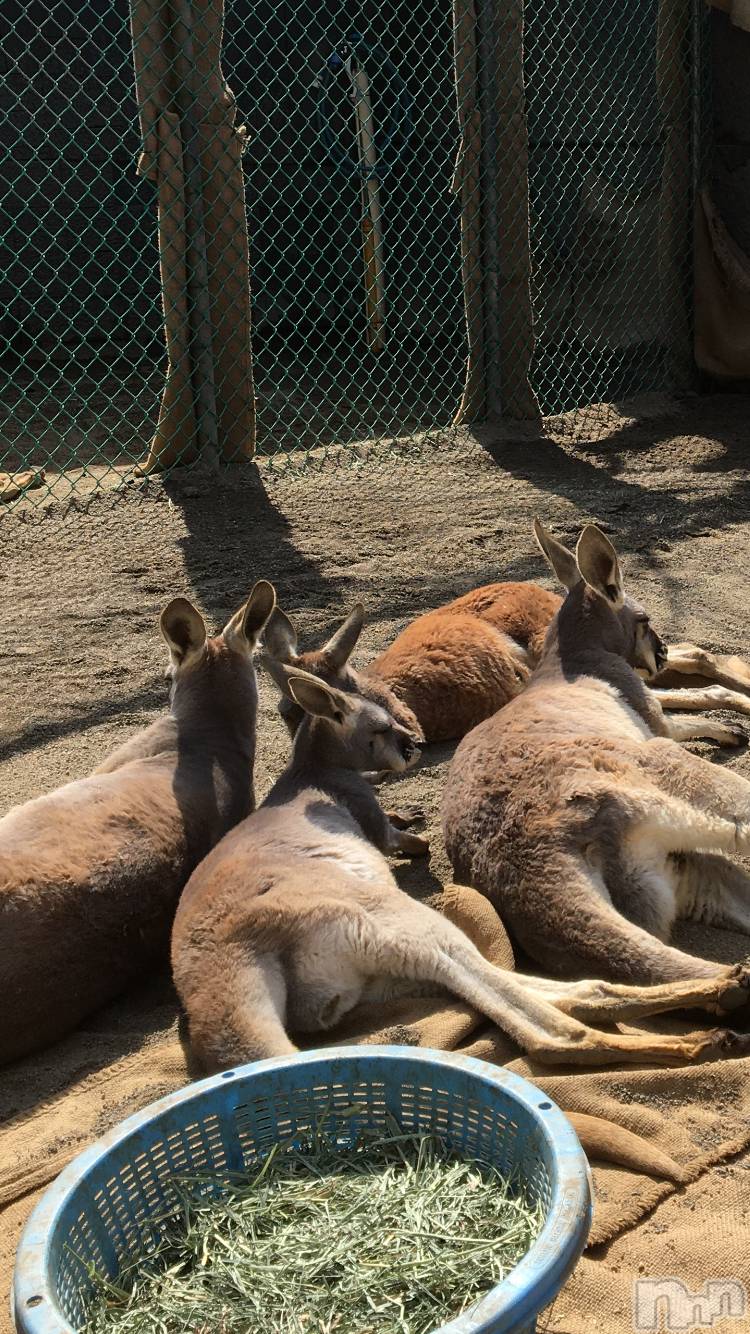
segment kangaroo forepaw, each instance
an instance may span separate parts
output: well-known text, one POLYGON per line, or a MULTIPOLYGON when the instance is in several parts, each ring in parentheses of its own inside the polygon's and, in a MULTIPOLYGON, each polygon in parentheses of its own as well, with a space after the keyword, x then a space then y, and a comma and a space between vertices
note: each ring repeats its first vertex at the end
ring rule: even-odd
POLYGON ((426 814, 423 808, 417 805, 402 807, 399 811, 392 812, 388 812, 387 816, 390 822, 396 829, 405 830, 418 825, 422 825, 426 823, 426 814))
POLYGON ((402 832, 398 838, 397 852, 412 858, 426 856, 429 854, 430 848, 429 842, 425 839, 417 835, 412 834, 408 832, 402 832))

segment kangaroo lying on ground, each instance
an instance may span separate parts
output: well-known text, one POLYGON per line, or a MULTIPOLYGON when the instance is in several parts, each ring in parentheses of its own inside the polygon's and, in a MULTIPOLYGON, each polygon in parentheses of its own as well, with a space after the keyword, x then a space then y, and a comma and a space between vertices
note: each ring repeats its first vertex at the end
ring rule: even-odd
POLYGON ((425 613, 406 626, 390 646, 370 664, 363 675, 383 681, 415 713, 427 742, 457 740, 521 692, 540 656, 548 627, 562 600, 557 595, 533 583, 507 582, 481 586, 437 609, 425 613))
POLYGON ((679 916, 750 932, 750 876, 719 853, 750 851, 750 782, 693 755, 674 742, 676 720, 667 720, 655 695, 645 687, 635 669, 659 667, 666 654, 643 609, 625 595, 618 558, 609 540, 593 525, 584 529, 574 557, 537 523, 534 528, 541 546, 569 593, 549 631, 540 662, 524 693, 475 729, 458 746, 449 771, 443 802, 443 826, 447 850, 457 878, 488 895, 517 941, 548 971, 581 977, 603 977, 644 985, 720 975, 723 966, 687 955, 665 944, 679 916))
MULTIPOLYGON (((368 667, 364 675, 384 683, 416 715, 427 742, 457 740, 522 692, 540 659, 549 625, 562 604, 562 598, 532 582, 501 582, 480 587, 413 620, 368 667)), ((664 709, 695 711, 723 707, 750 716, 750 666, 735 657, 720 657, 686 642, 667 649, 667 660, 648 678, 664 709)), ((744 731, 704 720, 684 727, 681 739, 704 736, 728 746, 744 741, 744 731)))
POLYGON ((161 629, 171 653, 171 712, 115 750, 90 776, 11 810, 0 822, 0 1062, 7 1062, 54 1041, 123 989, 128 982, 167 954, 171 923, 179 895, 194 867, 218 840, 255 806, 252 781, 256 734, 257 686, 251 651, 275 603, 274 588, 261 581, 217 638, 208 639, 201 615, 183 598, 174 599, 161 615, 161 629))
MULTIPOLYGON (((265 645, 276 659, 309 672, 339 688, 350 689, 381 703, 422 741, 432 742, 459 739, 522 692, 540 659, 551 620, 562 605, 562 599, 533 583, 500 583, 480 588, 415 620, 364 671, 355 671, 348 662, 364 626, 364 607, 359 603, 322 648, 300 653, 295 627, 278 606, 265 629, 265 645)), ((750 715, 750 697, 737 692, 750 688, 750 669, 738 659, 719 658, 689 644, 667 650, 665 665, 651 667, 649 685, 664 709, 690 711, 723 707, 750 715), (675 684, 687 678, 701 680, 701 688, 675 688, 675 684), (669 689, 653 688, 654 680, 672 683, 669 689), (720 683, 705 686, 712 671, 720 683)), ((708 719, 670 719, 670 734, 679 740, 704 738, 735 747, 746 739, 745 729, 708 719)), ((293 737, 303 712, 284 696, 278 707, 293 737)))
POLYGON ((382 707, 280 663, 268 662, 274 679, 304 712, 288 766, 259 810, 231 831, 195 871, 181 899, 173 928, 172 959, 175 984, 187 1016, 193 1062, 206 1071, 297 1051, 288 1033, 325 1033, 359 1002, 448 992, 478 1009, 538 1060, 599 1064, 615 1060, 642 1062, 690 1061, 706 1054, 744 1052, 750 1038, 718 1030, 677 1037, 599 1032, 587 1025, 693 1006, 716 1012, 747 1002, 750 974, 744 969, 722 968, 715 977, 645 989, 597 982, 555 982, 520 976, 489 964, 459 928, 399 889, 383 853, 399 851, 416 856, 427 848, 422 839, 393 827, 361 772, 373 768, 402 772, 414 756, 412 738, 382 707))

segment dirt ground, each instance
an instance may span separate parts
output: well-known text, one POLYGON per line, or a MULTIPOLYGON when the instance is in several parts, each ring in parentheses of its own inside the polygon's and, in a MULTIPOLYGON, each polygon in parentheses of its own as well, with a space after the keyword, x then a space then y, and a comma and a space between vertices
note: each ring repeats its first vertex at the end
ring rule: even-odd
MULTIPOLYGON (((624 553, 629 581, 669 640, 688 638, 720 651, 750 652, 747 570, 750 557, 750 477, 748 473, 748 398, 731 397, 640 403, 638 417, 611 410, 553 422, 558 429, 542 440, 504 439, 490 430, 405 459, 372 456, 361 466, 329 464, 300 476, 246 466, 209 478, 197 473, 89 499, 87 512, 7 511, 0 519, 0 582, 5 612, 0 629, 3 688, 0 704, 0 811, 88 771, 108 751, 166 705, 165 652, 157 627, 158 611, 176 593, 196 600, 211 626, 219 627, 261 574, 275 582, 281 605, 296 619, 303 641, 317 643, 358 598, 369 613, 357 660, 365 662, 413 616, 485 581, 531 577, 552 584, 530 534, 536 512, 564 539, 574 540, 584 520, 598 519, 624 553)), ((405 884, 426 889, 447 872, 437 822, 443 774, 449 747, 427 752, 420 769, 402 781, 404 800, 424 803, 432 822, 433 854, 429 867, 403 867, 405 884)), ((257 787, 261 796, 283 764, 287 746, 270 685, 262 681, 257 787)), ((736 752, 729 762, 750 776, 750 758, 736 752)))
MULTIPOLYGON (((551 586, 550 577, 530 534, 536 512, 565 540, 574 541, 583 521, 595 518, 613 537, 625 558, 629 581, 668 640, 688 638, 720 651, 750 652, 746 572, 750 557, 750 478, 747 471, 748 399, 734 397, 641 402, 630 417, 627 406, 559 420, 544 440, 514 439, 489 429, 405 460, 373 455, 360 467, 330 464, 300 476, 246 466, 209 478, 197 473, 89 499, 87 512, 8 511, 0 522, 0 583, 5 611, 0 630, 3 690, 0 702, 0 811, 85 773, 117 744, 166 705, 165 652, 156 624, 160 609, 173 595, 186 594, 199 604, 210 626, 220 627, 259 575, 272 579, 304 642, 318 643, 359 598, 369 615, 356 660, 366 662, 415 615, 486 581, 534 577, 551 586)), ((434 849, 430 863, 401 867, 403 885, 426 892, 448 873, 439 835, 439 802, 449 746, 425 753, 421 767, 399 784, 405 800, 426 806, 434 849)), ((274 690, 262 681, 256 784, 261 797, 284 764, 287 737, 276 718, 274 690)), ((750 758, 734 753, 730 762, 750 777, 750 758)))
MULTIPOLYGON (((187 594, 201 607, 211 627, 220 627, 260 575, 274 580, 281 604, 297 623, 303 643, 317 644, 359 598, 367 606, 368 622, 355 659, 362 664, 388 643, 411 617, 481 583, 504 578, 534 578, 553 586, 530 533, 535 513, 573 543, 583 522, 594 518, 610 533, 624 557, 627 580, 668 640, 690 639, 718 651, 750 654, 750 612, 747 595, 750 550, 749 399, 730 396, 644 403, 557 420, 542 440, 524 439, 489 429, 403 459, 374 451, 362 466, 326 464, 301 475, 247 466, 210 477, 198 472, 91 497, 84 512, 11 508, 0 516, 0 587, 4 613, 0 626, 0 811, 87 772, 110 750, 166 706, 165 650, 156 625, 161 608, 174 594, 187 594)), ((399 782, 399 798, 426 808, 432 858, 395 868, 402 886, 423 896, 450 877, 438 826, 441 793, 450 746, 425 751, 420 768, 399 782)), ((161 984, 124 999, 90 1024, 93 1043, 97 1029, 115 1033, 115 1055, 126 1055, 170 1024, 170 996, 161 984)), ((270 685, 262 679, 256 787, 261 798, 285 762, 288 746, 270 685)), ((696 748, 750 776, 750 756, 745 749, 723 754, 700 744, 696 748)), ((29 1110, 39 1098, 38 1088, 18 1079, 14 1111, 29 1110)), ((67 1081, 50 1052, 49 1094, 67 1081)))
MULTIPOLYGON (((15 367, 0 395, 0 470, 14 473, 28 468, 45 470, 45 486, 31 500, 36 504, 90 494, 96 488, 112 489, 147 454, 164 386, 164 367, 141 355, 134 362, 109 350, 106 358, 97 356, 88 367, 47 364, 15 367)), ((348 440, 356 451, 368 453, 373 439, 407 438, 435 423, 448 423, 460 398, 463 372, 461 358, 431 344, 429 350, 415 341, 400 344, 399 354, 406 364, 420 365, 420 375, 406 384, 389 356, 370 368, 363 387, 359 352, 351 348, 348 362, 341 346, 323 345, 310 368, 309 358, 286 348, 262 343, 255 350, 258 454, 285 462, 291 453, 319 449, 325 441, 348 440)))
MULTIPOLYGON (((489 428, 403 458, 372 452, 360 466, 329 461, 302 474, 247 465, 210 477, 196 471, 86 498, 86 511, 11 509, 0 517, 0 585, 5 613, 0 628, 3 689, 0 699, 0 812, 89 771, 108 752, 166 705, 165 650, 157 626, 160 609, 173 595, 186 594, 202 608, 210 627, 220 627, 260 575, 275 582, 281 606, 296 620, 302 643, 318 644, 360 598, 369 618, 354 661, 364 663, 388 643, 411 618, 481 583, 504 578, 552 581, 531 536, 531 521, 537 512, 563 540, 574 542, 583 522, 594 518, 612 536, 623 556, 630 587, 651 611, 656 625, 668 640, 689 639, 716 650, 750 654, 747 568, 750 563, 750 476, 747 471, 749 400, 741 395, 675 400, 657 398, 552 420, 545 438, 530 440, 489 428)), ((398 784, 404 800, 425 807, 432 845, 430 863, 403 864, 397 873, 404 888, 429 893, 450 874, 440 838, 439 805, 450 746, 427 750, 419 767, 398 784)), ((260 799, 284 764, 288 738, 277 717, 273 687, 262 679, 256 785, 260 799)), ((750 776, 750 757, 744 750, 715 755, 750 776)))

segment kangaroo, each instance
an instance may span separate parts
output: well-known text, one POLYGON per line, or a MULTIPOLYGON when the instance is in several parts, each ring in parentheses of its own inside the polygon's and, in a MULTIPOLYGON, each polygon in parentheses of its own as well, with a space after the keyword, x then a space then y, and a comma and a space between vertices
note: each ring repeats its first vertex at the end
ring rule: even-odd
MULTIPOLYGON (((357 603, 336 631, 319 649, 300 652, 296 629, 288 616, 277 605, 266 626, 263 637, 263 663, 271 669, 267 660, 296 668, 342 690, 354 692, 387 710, 396 721, 410 733, 416 744, 421 745, 426 739, 420 721, 407 703, 398 697, 388 683, 370 671, 358 672, 351 666, 350 659, 364 627, 365 611, 362 603, 357 603)), ((283 691, 277 708, 293 739, 305 711, 294 701, 289 692, 283 691)))
POLYGON ((275 602, 274 587, 262 580, 217 638, 208 639, 202 617, 184 597, 171 601, 159 620, 170 654, 171 711, 119 747, 89 776, 11 810, 0 823, 0 1063, 16 1059, 61 1037, 92 1011, 117 995, 132 979, 168 954, 171 923, 180 893, 195 866, 228 829, 254 809, 253 770, 256 735, 257 685, 251 652, 275 602))
POLYGON ((718 1030, 677 1037, 599 1032, 588 1021, 611 1021, 691 1006, 715 1012, 747 1001, 750 976, 745 969, 720 968, 716 976, 647 989, 596 982, 552 982, 519 976, 489 964, 458 926, 400 890, 383 854, 396 851, 418 856, 426 847, 418 836, 393 828, 361 773, 372 767, 400 773, 416 758, 412 738, 382 707, 283 664, 269 662, 271 675, 305 713, 296 735, 289 764, 258 811, 229 833, 192 875, 180 901, 171 938, 174 981, 187 1017, 192 1062, 204 1072, 297 1051, 289 1033, 325 1033, 359 1002, 447 992, 477 1008, 539 1060, 592 1064, 613 1061, 690 1061, 709 1054, 743 1051, 750 1038, 718 1030))
MULTIPOLYGON (((550 623, 562 605, 562 598, 533 583, 498 583, 476 589, 457 600, 417 618, 365 670, 357 672, 349 662, 364 625, 364 608, 360 602, 322 648, 300 652, 295 627, 278 605, 265 629, 265 645, 275 658, 316 675, 329 683, 379 701, 420 740, 429 743, 458 740, 522 692, 539 662, 550 623)), ((739 659, 719 658, 695 646, 682 644, 667 650, 667 660, 649 670, 641 668, 663 709, 693 711, 722 707, 750 715, 750 695, 742 695, 742 688, 750 692, 750 670, 739 659), (686 677, 701 684, 687 688, 677 688, 686 677)), ((737 746, 746 740, 745 729, 705 718, 675 721, 674 734, 678 740, 711 739, 724 746, 737 746)), ((292 736, 302 717, 302 711, 283 696, 278 707, 292 736)))
POLYGON ((562 600, 555 594, 531 582, 505 582, 483 586, 414 619, 366 669, 365 677, 382 681, 412 710, 428 743, 457 740, 522 692, 540 656, 549 625, 562 600))
POLYGON ((548 972, 647 985, 718 976, 722 966, 685 954, 666 943, 678 916, 750 932, 750 877, 720 853, 750 850, 750 782, 686 751, 675 742, 689 731, 689 720, 666 719, 656 695, 646 688, 636 669, 652 674, 666 662, 666 651, 643 609, 625 593, 619 559, 607 537, 591 524, 583 530, 574 557, 536 521, 535 532, 540 546, 569 592, 548 633, 541 659, 524 693, 471 732, 457 747, 449 770, 443 801, 443 832, 455 874, 488 896, 519 943, 548 972))

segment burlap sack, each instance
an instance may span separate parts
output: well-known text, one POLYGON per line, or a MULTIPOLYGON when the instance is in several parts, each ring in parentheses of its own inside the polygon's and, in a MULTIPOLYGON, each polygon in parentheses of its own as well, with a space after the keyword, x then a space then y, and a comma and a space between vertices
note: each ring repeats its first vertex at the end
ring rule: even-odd
MULTIPOLYGON (((676 1276, 695 1290, 707 1279, 746 1275, 747 1220, 750 1216, 750 1168, 736 1165, 750 1143, 750 1058, 679 1069, 642 1069, 545 1072, 521 1057, 512 1042, 466 1005, 426 998, 355 1010, 329 1041, 413 1044, 463 1052, 509 1066, 532 1078, 566 1110, 607 1118, 647 1138, 679 1162, 692 1184, 684 1187, 595 1162, 596 1209, 589 1251, 544 1321, 549 1329, 577 1334, 632 1329, 633 1286, 640 1276, 676 1276)), ((173 998, 167 978, 153 982, 55 1047, 4 1070, 0 1082, 0 1117, 4 1126, 0 1146, 0 1332, 10 1332, 7 1300, 18 1233, 41 1192, 74 1154, 122 1118, 184 1083, 186 1075, 173 998)), ((513 951, 493 907, 473 890, 449 886, 434 903, 468 934, 485 956, 500 967, 513 967, 513 951)), ((708 930, 701 939, 702 952, 715 957, 743 957, 746 941, 708 930)), ((749 1326, 729 1320, 721 1328, 731 1334, 749 1326)), ((661 1016, 657 1027, 666 1028, 667 1016, 661 1016)))

